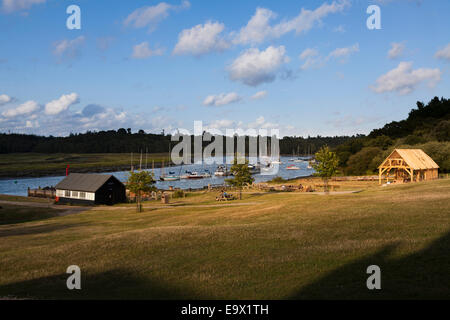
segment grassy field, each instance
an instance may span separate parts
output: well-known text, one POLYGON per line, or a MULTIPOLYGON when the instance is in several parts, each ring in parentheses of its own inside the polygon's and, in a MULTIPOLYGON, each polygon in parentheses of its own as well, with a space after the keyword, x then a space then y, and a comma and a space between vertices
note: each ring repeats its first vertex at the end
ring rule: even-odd
MULTIPOLYGON (((47 154, 26 153, 22 154, 0 154, 0 177, 28 177, 52 175, 65 175, 65 169, 69 164, 71 172, 99 172, 112 171, 129 170, 131 163, 131 156, 129 153, 125 154, 47 154)), ((149 154, 147 158, 148 167, 152 167, 152 161, 155 161, 155 166, 159 167, 163 159, 167 164, 168 158, 168 154, 149 154)), ((135 167, 139 167, 140 158, 140 154, 134 154, 133 163, 135 167)), ((143 155, 143 166, 145 163, 145 155, 143 155)))
POLYGON ((82 299, 102 298, 195 299, 331 299, 450 298, 450 255, 450 179, 429 182, 381 187, 373 183, 349 182, 346 189, 356 188, 363 191, 355 194, 323 195, 300 193, 244 193, 244 200, 218 205, 214 200, 216 193, 195 193, 184 199, 177 199, 174 207, 163 206, 159 203, 146 203, 147 209, 142 213, 136 213, 133 207, 120 206, 95 208, 79 214, 57 217, 48 217, 43 220, 0 226, 0 297, 82 299), (82 290, 70 291, 66 289, 66 268, 70 265, 79 265, 82 272, 82 290), (374 264, 380 265, 382 274, 382 291, 369 291, 366 287, 367 267, 374 264))
POLYGON ((53 209, 45 208, 39 208, 27 207, 5 204, 0 204, 0 225, 6 225, 32 221, 38 220, 42 220, 58 216, 57 211, 53 209))

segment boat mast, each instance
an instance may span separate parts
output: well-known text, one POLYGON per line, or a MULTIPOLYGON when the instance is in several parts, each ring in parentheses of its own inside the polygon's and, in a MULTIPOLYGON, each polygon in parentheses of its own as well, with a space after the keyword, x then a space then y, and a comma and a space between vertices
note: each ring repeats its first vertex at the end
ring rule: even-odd
POLYGON ((130 171, 134 171, 133 168, 133 152, 131 152, 131 156, 130 167, 130 171))
POLYGON ((145 169, 148 169, 148 165, 147 167, 148 161, 148 147, 146 147, 145 162, 145 169))

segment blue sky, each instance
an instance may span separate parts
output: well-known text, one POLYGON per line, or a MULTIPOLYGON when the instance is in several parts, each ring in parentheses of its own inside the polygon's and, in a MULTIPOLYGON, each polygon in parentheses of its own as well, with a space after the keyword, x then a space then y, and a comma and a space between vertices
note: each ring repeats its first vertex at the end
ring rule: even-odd
POLYGON ((0 0, 0 131, 54 135, 65 135, 71 132, 125 128, 143 129, 149 132, 171 131, 177 128, 192 130, 195 120, 201 120, 206 128, 279 129, 282 135, 336 135, 366 133, 391 121, 405 118, 418 99, 426 102, 435 96, 449 97, 450 79, 450 21, 446 15, 450 10, 450 1, 381 0, 365 1, 336 0, 320 1, 195 1, 114 1, 98 0, 68 1, 46 0, 0 0), (81 8, 81 30, 69 30, 66 26, 66 8, 73 3, 81 8), (368 5, 377 4, 381 10, 381 30, 369 30, 366 25, 368 5))

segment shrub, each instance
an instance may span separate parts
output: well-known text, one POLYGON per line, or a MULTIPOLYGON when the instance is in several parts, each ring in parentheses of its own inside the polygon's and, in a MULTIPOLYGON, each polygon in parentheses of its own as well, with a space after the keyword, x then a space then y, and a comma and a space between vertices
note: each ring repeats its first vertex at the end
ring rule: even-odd
POLYGON ((275 184, 287 182, 287 180, 279 176, 276 177, 269 181, 267 182, 270 183, 275 184))
POLYGON ((440 172, 450 172, 450 142, 442 142, 433 141, 420 145, 413 147, 420 148, 432 158, 440 167, 440 172))
POLYGON ((383 161, 382 156, 384 153, 382 149, 377 147, 365 147, 360 151, 350 157, 348 161, 346 170, 347 174, 354 175, 362 175, 373 172, 380 163, 376 164, 379 160, 379 162, 383 161), (374 159, 377 158, 377 160, 374 159))
POLYGON ((180 190, 175 190, 172 194, 172 198, 184 198, 185 196, 185 194, 183 190, 179 189, 180 190))
POLYGON ((420 136, 416 135, 408 135, 408 136, 404 138, 403 143, 409 145, 414 145, 426 142, 426 139, 420 136))
POLYGON ((392 139, 387 136, 383 135, 382 135, 370 140, 368 146, 381 148, 381 149, 385 150, 389 148, 394 143, 392 139))
POLYGON ((442 121, 436 126, 434 130, 434 134, 438 140, 439 141, 450 141, 450 120, 445 120, 447 121, 442 121))

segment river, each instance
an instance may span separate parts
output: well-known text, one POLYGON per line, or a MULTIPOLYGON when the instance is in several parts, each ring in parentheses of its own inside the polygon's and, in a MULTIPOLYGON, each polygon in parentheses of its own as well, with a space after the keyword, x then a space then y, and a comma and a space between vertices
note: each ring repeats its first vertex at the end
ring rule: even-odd
MULTIPOLYGON (((190 165, 176 166, 169 168, 165 168, 165 173, 175 172, 175 175, 183 175, 187 171, 203 173, 208 171, 213 177, 196 180, 184 179, 177 181, 158 181, 161 174, 161 169, 154 169, 155 177, 157 180, 156 187, 160 189, 166 190, 170 187, 185 189, 201 189, 209 184, 214 185, 224 184, 226 178, 214 176, 214 172, 217 168, 217 164, 194 164, 190 165)), ((64 176, 53 177, 25 178, 0 180, 0 194, 16 195, 23 196, 27 196, 27 188, 34 189, 41 187, 54 186, 62 180, 64 176)), ((289 160, 293 157, 280 157, 282 164, 276 165, 274 172, 263 173, 253 175, 255 182, 263 182, 268 181, 277 176, 287 179, 291 179, 299 177, 309 176, 313 174, 315 170, 307 168, 309 162, 293 162, 289 160), (299 170, 287 170, 286 166, 294 165, 300 168, 299 170)), ((129 171, 119 171, 121 172, 104 173, 107 174, 112 174, 123 182, 126 182, 129 171)))

